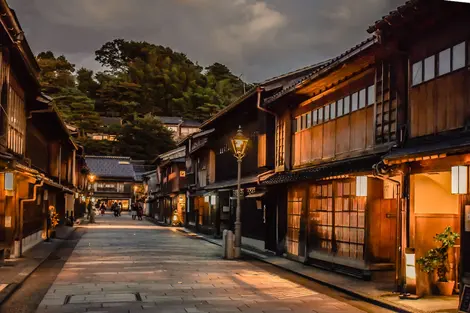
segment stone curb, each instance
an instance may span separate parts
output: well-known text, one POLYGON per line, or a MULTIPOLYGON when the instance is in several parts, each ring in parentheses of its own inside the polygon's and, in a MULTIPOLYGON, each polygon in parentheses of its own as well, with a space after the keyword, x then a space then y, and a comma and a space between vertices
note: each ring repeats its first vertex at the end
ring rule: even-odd
MULTIPOLYGON (((39 263, 31 269, 29 273, 24 276, 23 277, 20 281, 21 282, 9 284, 6 288, 1 291, 0 292, 0 306, 11 297, 12 294, 19 288, 20 288, 23 283, 47 260, 52 253, 56 251, 59 245, 59 244, 51 250, 49 254, 42 259, 41 259, 39 263)), ((62 239, 66 240, 71 237, 73 233, 77 230, 78 227, 74 227, 74 228, 67 237, 62 239)))
MULTIPOLYGON (((363 293, 350 289, 329 283, 329 282, 313 277, 283 266, 269 261, 265 256, 249 250, 242 248, 242 252, 263 262, 310 280, 344 293, 359 299, 378 306, 387 309, 392 310, 396 312, 403 313, 429 313, 427 312, 407 307, 397 305, 388 301, 384 301, 384 300, 377 297, 373 297, 363 293)), ((179 229, 180 232, 188 234, 195 235, 199 238, 204 240, 208 242, 221 247, 221 244, 217 242, 186 229, 179 229)))

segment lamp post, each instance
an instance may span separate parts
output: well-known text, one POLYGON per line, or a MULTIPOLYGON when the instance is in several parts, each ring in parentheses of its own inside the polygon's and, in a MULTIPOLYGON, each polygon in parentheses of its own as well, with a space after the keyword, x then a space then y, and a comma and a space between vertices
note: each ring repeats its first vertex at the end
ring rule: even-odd
POLYGON ((239 258, 241 254, 241 208, 240 204, 241 182, 241 168, 242 160, 245 155, 248 142, 248 138, 245 137, 242 132, 241 126, 239 126, 237 133, 233 139, 231 140, 235 158, 237 159, 238 166, 237 187, 237 204, 236 211, 235 234, 234 257, 239 258))
POLYGON ((87 207, 88 211, 89 219, 89 223, 94 223, 94 211, 92 201, 93 203, 92 198, 93 192, 92 185, 95 181, 96 180, 96 176, 92 174, 89 174, 87 178, 89 183, 88 188, 88 195, 90 199, 88 200, 90 201, 87 207))

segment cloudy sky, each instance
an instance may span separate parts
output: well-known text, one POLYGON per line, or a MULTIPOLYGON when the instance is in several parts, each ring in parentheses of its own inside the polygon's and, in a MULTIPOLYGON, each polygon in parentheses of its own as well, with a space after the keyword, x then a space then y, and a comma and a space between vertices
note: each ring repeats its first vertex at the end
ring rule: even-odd
POLYGON ((186 53, 192 60, 204 65, 219 62, 226 64, 238 75, 243 74, 244 79, 255 82, 335 56, 367 37, 367 27, 382 16, 406 1, 402 0, 8 0, 10 6, 15 9, 34 53, 50 50, 57 54, 63 54, 76 65, 99 70, 99 65, 94 60, 94 52, 106 42, 118 38, 139 41, 143 40, 170 47, 175 50, 186 53))

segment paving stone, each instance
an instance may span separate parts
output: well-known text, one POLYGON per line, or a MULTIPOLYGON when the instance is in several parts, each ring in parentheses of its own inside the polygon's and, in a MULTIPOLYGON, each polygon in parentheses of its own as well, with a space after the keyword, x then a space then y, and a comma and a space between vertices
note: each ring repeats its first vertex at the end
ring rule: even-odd
POLYGON ((202 241, 197 241, 174 232, 167 228, 156 226, 145 221, 133 221, 127 216, 117 218, 106 216, 98 218, 96 227, 91 226, 77 245, 73 253, 38 308, 37 313, 73 313, 90 312, 114 313, 127 312, 190 313, 208 312, 213 313, 244 312, 248 313, 269 312, 294 312, 298 313, 311 312, 323 313, 330 312, 361 312, 361 311, 337 300, 311 290, 254 266, 250 262, 222 260, 220 248, 202 241), (68 295, 69 303, 63 306, 64 300, 68 295), (107 223, 114 228, 106 228, 107 223), (122 226, 121 230, 115 226, 122 226))

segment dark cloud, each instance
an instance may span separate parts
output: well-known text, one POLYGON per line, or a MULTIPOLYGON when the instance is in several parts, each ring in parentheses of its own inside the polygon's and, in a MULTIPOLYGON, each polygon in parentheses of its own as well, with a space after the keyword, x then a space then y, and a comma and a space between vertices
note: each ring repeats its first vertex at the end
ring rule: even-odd
POLYGON ((83 66, 97 70, 101 67, 94 60, 94 51, 107 41, 117 38, 148 41, 157 44, 165 45, 185 53, 193 60, 203 65, 207 65, 217 61, 228 65, 233 71, 251 81, 258 81, 335 56, 367 37, 366 27, 403 2, 402 0, 184 0, 9 0, 10 6, 15 9, 34 52, 49 50, 65 55, 78 66, 83 66))

